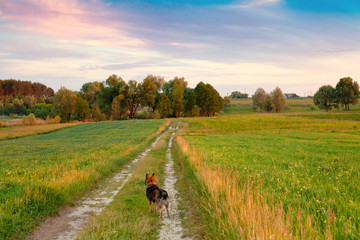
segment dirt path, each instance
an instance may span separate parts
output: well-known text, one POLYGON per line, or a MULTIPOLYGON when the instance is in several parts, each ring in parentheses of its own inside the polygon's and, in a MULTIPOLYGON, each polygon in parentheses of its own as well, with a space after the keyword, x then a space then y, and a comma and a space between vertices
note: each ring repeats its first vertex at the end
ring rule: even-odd
POLYGON ((148 155, 152 148, 168 130, 162 134, 142 153, 135 158, 132 162, 127 165, 125 165, 123 170, 112 177, 105 180, 100 184, 98 188, 79 201, 78 205, 74 207, 68 207, 60 212, 61 213, 57 216, 49 218, 36 228, 33 234, 26 239, 33 239, 52 240, 56 239, 61 240, 68 240, 75 239, 78 234, 92 214, 100 214, 104 208, 112 202, 114 198, 128 181, 132 175, 135 168, 139 160, 148 155))
POLYGON ((174 166, 174 162, 172 156, 172 149, 173 139, 178 128, 178 126, 176 129, 170 128, 173 132, 171 136, 168 144, 167 153, 167 157, 168 161, 165 168, 166 177, 164 183, 164 189, 168 192, 170 200, 170 204, 169 208, 170 212, 170 218, 167 217, 166 213, 164 213, 162 221, 163 224, 160 230, 159 235, 159 240, 165 240, 190 239, 188 238, 182 238, 184 230, 181 223, 180 212, 178 208, 178 204, 181 200, 178 192, 175 188, 175 186, 177 179, 175 175, 174 166))

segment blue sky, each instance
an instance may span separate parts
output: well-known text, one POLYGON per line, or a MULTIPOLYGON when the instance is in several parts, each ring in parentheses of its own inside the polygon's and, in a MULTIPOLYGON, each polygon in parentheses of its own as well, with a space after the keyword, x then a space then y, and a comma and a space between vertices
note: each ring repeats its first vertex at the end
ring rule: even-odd
POLYGON ((211 83, 224 95, 236 90, 252 94, 259 86, 270 92, 278 85, 284 92, 295 92, 302 96, 314 93, 321 85, 328 84, 334 85, 341 77, 350 76, 357 82, 360 77, 360 43, 360 2, 355 0, 337 1, 332 0, 302 1, 268 0, 219 1, 181 1, 125 0, 121 1, 97 0, 84 1, 79 0, 48 1, 44 0, 5 0, 0 2, 0 79, 13 78, 40 82, 57 89, 62 85, 74 90, 79 90, 83 83, 91 81, 102 81, 112 74, 116 74, 127 80, 142 80, 147 74, 162 75, 168 80, 176 76, 184 76, 192 88, 200 81, 211 83))

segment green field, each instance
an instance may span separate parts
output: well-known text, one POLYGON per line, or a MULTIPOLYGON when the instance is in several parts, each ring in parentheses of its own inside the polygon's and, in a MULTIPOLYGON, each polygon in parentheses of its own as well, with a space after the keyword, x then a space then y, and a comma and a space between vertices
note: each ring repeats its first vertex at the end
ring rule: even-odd
MULTIPOLYGON (((240 186, 251 190, 253 195, 256 188, 247 188, 247 183, 260 186, 260 195, 266 199, 267 204, 265 208, 284 209, 285 213, 282 213, 283 223, 292 218, 289 228, 295 238, 316 238, 355 239, 360 238, 360 186, 360 166, 359 162, 360 150, 360 123, 353 121, 338 121, 318 120, 295 117, 279 116, 272 114, 261 114, 250 116, 231 116, 215 118, 187 119, 188 129, 182 133, 192 149, 201 161, 194 161, 193 167, 199 172, 205 169, 202 163, 211 168, 215 176, 227 171, 237 180, 234 189, 240 186)), ((223 220, 228 226, 229 232, 219 236, 223 238, 245 236, 239 229, 242 224, 246 227, 246 221, 241 219, 240 215, 233 217, 239 226, 230 226, 231 217, 236 207, 230 210, 220 206, 216 201, 226 202, 227 193, 213 187, 210 179, 205 176, 202 180, 213 198, 212 206, 223 210, 219 216, 218 225, 212 225, 219 231, 223 231, 224 226, 223 220)), ((270 233, 271 223, 264 223, 264 229, 270 233)), ((224 181, 217 186, 226 186, 226 176, 218 182, 224 181)), ((275 234, 275 239, 285 238, 275 234)), ((230 205, 235 199, 228 199, 230 205)), ((350 119, 356 119, 356 115, 350 119)))
POLYGON ((0 147, 1 154, 0 169, 0 239, 15 238, 21 238, 44 217, 56 213, 61 205, 74 203, 83 193, 91 188, 102 178, 118 168, 123 164, 130 160, 152 140, 155 133, 164 122, 163 120, 145 120, 141 121, 130 121, 90 123, 63 129, 46 134, 29 136, 10 140, 0 140, 0 147))

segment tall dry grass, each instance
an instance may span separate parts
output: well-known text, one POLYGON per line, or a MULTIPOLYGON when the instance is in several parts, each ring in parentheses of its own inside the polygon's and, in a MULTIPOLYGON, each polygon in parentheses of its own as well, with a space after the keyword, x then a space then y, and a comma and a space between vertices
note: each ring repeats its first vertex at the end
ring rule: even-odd
POLYGON ((206 164, 201 160, 201 156, 197 153, 181 135, 178 135, 176 140, 180 148, 194 169, 199 179, 205 186, 208 193, 209 199, 205 197, 201 200, 209 212, 216 220, 216 226, 217 230, 223 239, 321 239, 332 239, 331 231, 335 218, 334 213, 329 210, 327 224, 325 233, 319 233, 312 216, 305 213, 302 209, 294 210, 284 208, 281 202, 270 202, 266 201, 268 193, 264 192, 261 188, 261 182, 257 181, 240 182, 235 172, 224 169, 218 166, 211 166, 206 164), (296 213, 294 218, 294 212, 296 213))
POLYGON ((63 124, 55 124, 47 125, 43 124, 41 125, 27 126, 9 127, 1 129, 0 134, 0 140, 20 137, 45 133, 76 125, 81 124, 79 123, 65 123, 63 124))

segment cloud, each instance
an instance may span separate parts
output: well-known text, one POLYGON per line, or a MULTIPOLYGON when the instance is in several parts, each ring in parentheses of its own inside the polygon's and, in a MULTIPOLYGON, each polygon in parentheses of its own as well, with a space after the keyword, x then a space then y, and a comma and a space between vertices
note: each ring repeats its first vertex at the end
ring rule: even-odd
POLYGON ((140 39, 135 38, 129 35, 124 29, 124 24, 119 21, 111 21, 119 15, 123 14, 118 11, 112 11, 108 9, 108 5, 100 1, 82 2, 78 0, 50 1, 46 0, 14 0, 10 1, 0 1, 0 8, 2 11, 0 18, 4 22, 0 27, 4 29, 10 30, 14 33, 29 34, 38 34, 59 39, 85 40, 92 44, 101 46, 104 45, 134 47, 144 45, 144 42, 140 39))
POLYGON ((243 2, 242 2, 238 4, 233 5, 232 7, 237 8, 247 8, 258 7, 262 6, 278 4, 279 3, 283 1, 281 0, 248 0, 243 2))

